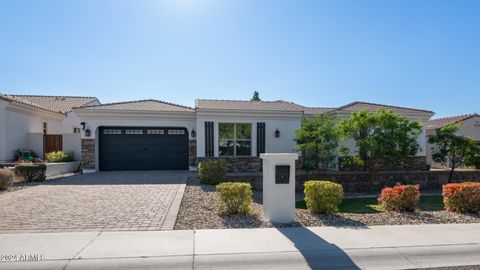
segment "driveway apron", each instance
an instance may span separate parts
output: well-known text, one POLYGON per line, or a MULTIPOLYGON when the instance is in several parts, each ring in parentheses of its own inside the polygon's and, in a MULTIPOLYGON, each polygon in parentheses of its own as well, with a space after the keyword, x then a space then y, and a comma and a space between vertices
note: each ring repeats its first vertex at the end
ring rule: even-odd
POLYGON ((37 186, 0 195, 0 233, 25 232, 97 231, 132 231, 169 230, 173 228, 189 172, 185 171, 116 171, 112 172, 102 172, 73 176, 47 182, 37 186))

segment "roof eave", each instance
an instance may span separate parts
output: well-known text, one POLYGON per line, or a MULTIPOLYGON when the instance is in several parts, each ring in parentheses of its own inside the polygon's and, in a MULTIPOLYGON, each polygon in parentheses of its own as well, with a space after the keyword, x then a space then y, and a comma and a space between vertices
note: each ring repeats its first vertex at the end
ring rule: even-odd
POLYGON ((303 111, 301 110, 262 110, 242 109, 228 109, 208 108, 196 108, 195 110, 198 112, 206 112, 219 113, 223 112, 236 113, 245 113, 243 112, 252 113, 280 113, 301 114, 303 114, 303 111))
POLYGON ((7 110, 14 112, 27 114, 29 115, 40 116, 48 118, 55 120, 60 120, 67 116, 66 115, 66 114, 60 112, 56 112, 49 110, 39 108, 22 103, 21 102, 11 101, 9 107, 8 105, 7 110))
POLYGON ((147 118, 150 117, 165 116, 174 117, 195 118, 195 111, 164 111, 142 110, 123 110, 101 109, 92 109, 78 108, 72 110, 80 117, 88 118, 89 117, 99 118, 120 117, 130 117, 128 116, 142 117, 142 116, 147 118))

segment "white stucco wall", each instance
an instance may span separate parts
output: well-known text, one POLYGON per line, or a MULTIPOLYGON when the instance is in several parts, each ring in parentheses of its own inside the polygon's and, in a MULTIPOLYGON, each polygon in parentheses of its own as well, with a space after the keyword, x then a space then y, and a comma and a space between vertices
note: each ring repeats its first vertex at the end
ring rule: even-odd
POLYGON ((62 146, 64 151, 73 151, 75 161, 79 161, 81 157, 81 138, 80 134, 70 133, 64 133, 63 136, 62 141, 63 145, 62 146))
POLYGON ((73 129, 74 127, 79 128, 81 128, 81 119, 73 112, 69 112, 61 124, 61 132, 66 134, 73 133, 73 129))
MULTIPOLYGON (((265 120, 266 126, 266 153, 295 153, 294 149, 296 146, 295 135, 295 131, 300 128, 301 124, 301 120, 300 119, 296 120, 265 120), (274 134, 277 128, 281 133, 279 138, 276 138, 274 134)), ((260 119, 258 122, 262 122, 260 119)), ((255 142, 256 145, 256 139, 255 142)))
MULTIPOLYGON (((42 120, 40 117, 28 115, 10 111, 6 111, 6 123, 5 134, 6 138, 5 151, 5 159, 10 160, 14 159, 14 152, 18 149, 28 149, 28 134, 31 133, 41 132, 42 128, 42 120)), ((43 153, 36 153, 40 155, 43 153)))
MULTIPOLYGON (((47 122, 47 134, 57 134, 62 135, 66 133, 73 133, 73 127, 80 127, 80 119, 74 113, 70 113, 68 117, 53 113, 47 112, 30 107, 16 107, 16 105, 4 101, 0 101, 0 161, 9 161, 14 159, 14 152, 18 149, 24 149, 31 150, 39 155, 43 155, 43 123, 47 122)), ((79 136, 78 143, 80 143, 79 136)))
POLYGON ((28 133, 27 136, 27 146, 26 148, 33 151, 38 155, 42 155, 44 147, 43 142, 44 137, 43 133, 39 132, 35 132, 37 133, 28 133))
POLYGON ((5 109, 8 104, 8 103, 2 100, 0 100, 0 162, 2 161, 6 161, 6 144, 5 146, 6 140, 6 131, 5 133, 6 127, 6 114, 5 109))
POLYGON ((196 125, 197 127, 197 157, 205 157, 205 122, 209 121, 214 122, 214 156, 218 158, 218 140, 219 136, 218 131, 218 123, 248 123, 252 124, 252 135, 251 156, 256 156, 257 152, 256 146, 257 142, 257 122, 264 122, 266 127, 265 132, 265 151, 268 153, 293 153, 296 145, 295 138, 295 131, 301 126, 301 114, 292 114, 282 117, 283 116, 273 114, 269 115, 262 114, 252 115, 251 113, 237 114, 219 113, 216 115, 197 113, 196 125), (276 138, 273 134, 277 128, 280 132, 280 137, 276 138))

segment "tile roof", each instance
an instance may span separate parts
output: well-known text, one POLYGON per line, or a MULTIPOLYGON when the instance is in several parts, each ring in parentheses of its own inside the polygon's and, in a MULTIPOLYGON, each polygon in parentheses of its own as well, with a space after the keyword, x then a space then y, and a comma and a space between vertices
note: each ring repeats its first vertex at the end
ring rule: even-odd
POLYGON ((337 108, 319 107, 308 107, 296 104, 298 106, 303 110, 305 114, 314 115, 318 115, 323 114, 334 110, 337 108))
POLYGON ((70 112, 73 107, 80 106, 96 101, 98 102, 97 98, 93 97, 82 97, 60 96, 50 96, 28 95, 17 95, 1 94, 0 92, 0 98, 10 102, 14 102, 30 106, 36 108, 52 112, 61 113, 65 113, 70 112))
POLYGON ((200 99, 196 99, 196 109, 205 109, 228 110, 242 110, 265 111, 291 111, 302 112, 303 110, 301 107, 294 103, 281 100, 273 101, 255 101, 233 100, 220 100, 200 99))
POLYGON ((356 101, 354 102, 353 102, 335 109, 335 111, 344 110, 355 111, 360 110, 364 110, 375 111, 381 108, 388 109, 393 111, 397 113, 420 112, 430 113, 434 113, 433 111, 417 109, 404 107, 395 106, 366 102, 356 101))
POLYGON ((10 95, 15 98, 18 99, 26 100, 33 104, 35 104, 40 107, 55 112, 66 113, 71 111, 73 107, 83 106, 89 103, 98 102, 98 98, 94 97, 66 96, 53 96, 31 95, 10 95))
POLYGON ((150 99, 146 100, 141 100, 122 102, 113 103, 109 103, 97 105, 77 107, 76 109, 96 111, 101 110, 115 110, 138 111, 159 111, 182 112, 194 112, 194 109, 186 106, 150 99))
POLYGON ((18 97, 13 96, 6 94, 1 94, 0 92, 0 99, 10 102, 15 102, 33 107, 44 110, 49 111, 48 109, 32 102, 28 100, 18 97))
POLYGON ((389 109, 395 112, 400 113, 416 112, 433 113, 432 111, 387 105, 357 101, 337 108, 321 107, 308 107, 282 100, 272 101, 254 101, 232 100, 220 100, 198 99, 196 102, 196 108, 201 109, 233 110, 243 110, 266 111, 301 111, 307 114, 314 115, 343 110, 349 110, 353 111, 360 110, 366 110, 375 111, 381 108, 389 109))
POLYGON ((446 117, 434 119, 429 120, 427 123, 427 129, 436 129, 445 126, 445 125, 457 123, 479 115, 475 113, 473 114, 468 114, 453 116, 446 117))

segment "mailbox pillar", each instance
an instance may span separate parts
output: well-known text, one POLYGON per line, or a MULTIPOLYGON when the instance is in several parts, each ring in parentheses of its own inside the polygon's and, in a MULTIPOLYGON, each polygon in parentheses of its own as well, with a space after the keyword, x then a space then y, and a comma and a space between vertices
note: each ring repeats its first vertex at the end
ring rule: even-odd
POLYGON ((264 217, 269 221, 273 223, 288 223, 295 222, 295 162, 298 158, 298 154, 294 153, 267 153, 259 155, 263 162, 263 199, 264 217))

